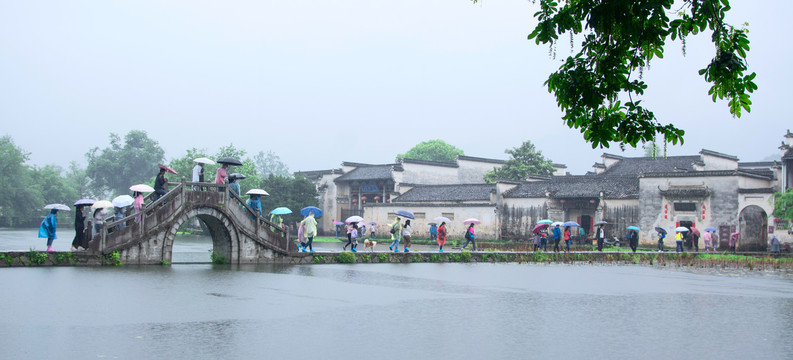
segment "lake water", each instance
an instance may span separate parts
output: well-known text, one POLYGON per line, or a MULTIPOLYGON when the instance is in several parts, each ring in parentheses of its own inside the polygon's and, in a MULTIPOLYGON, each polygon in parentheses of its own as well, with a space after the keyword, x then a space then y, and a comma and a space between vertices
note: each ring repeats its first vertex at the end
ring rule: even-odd
POLYGON ((511 264, 420 264, 282 265, 247 265, 177 264, 166 266, 0 268, 1 357, 5 359, 200 359, 241 358, 352 359, 531 359, 538 358, 641 359, 736 359, 740 358, 793 359, 793 278, 775 274, 701 273, 637 266, 619 266, 511 264))

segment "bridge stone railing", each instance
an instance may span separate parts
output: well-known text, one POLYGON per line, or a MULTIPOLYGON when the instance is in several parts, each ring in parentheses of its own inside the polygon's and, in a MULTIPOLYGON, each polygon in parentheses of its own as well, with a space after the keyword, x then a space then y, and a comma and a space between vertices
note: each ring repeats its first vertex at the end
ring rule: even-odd
MULTIPOLYGON (((174 186, 170 191, 156 201, 146 204, 141 213, 134 213, 117 220, 110 218, 105 221, 105 226, 93 238, 89 245, 89 250, 104 254, 119 250, 122 251, 138 246, 143 242, 153 240, 156 245, 158 241, 165 241, 169 235, 172 241, 177 229, 173 225, 182 223, 189 214, 195 214, 195 209, 212 209, 212 215, 204 215, 226 219, 222 223, 232 226, 234 235, 249 239, 268 251, 284 255, 297 250, 295 245, 289 239, 287 232, 263 217, 254 216, 254 212, 239 195, 229 191, 228 186, 224 184, 186 182, 183 178, 181 183, 169 183, 174 186), (164 233, 166 227, 170 233, 164 233)), ((146 199, 152 199, 150 194, 146 199)))

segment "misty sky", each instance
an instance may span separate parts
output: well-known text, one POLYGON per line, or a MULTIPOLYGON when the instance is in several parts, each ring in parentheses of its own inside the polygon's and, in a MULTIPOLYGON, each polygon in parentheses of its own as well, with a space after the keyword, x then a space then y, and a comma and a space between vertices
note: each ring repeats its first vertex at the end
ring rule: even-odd
MULTIPOLYGON (((556 49, 556 59, 549 57, 549 48, 525 39, 536 23, 532 15, 539 7, 527 0, 487 0, 476 5, 467 0, 217 1, 25 1, 0 1, 0 135, 10 135, 19 146, 31 153, 30 164, 66 166, 71 160, 85 164, 84 154, 92 147, 107 147, 110 131, 123 135, 133 129, 143 129, 165 149, 167 158, 181 157, 188 147, 204 148, 211 153, 230 142, 251 154, 272 149, 293 171, 336 168, 343 161, 387 163, 421 141, 439 138, 462 149, 469 156, 507 159, 504 151, 530 139, 544 155, 581 175, 606 152, 628 156, 640 156, 641 150, 591 149, 578 130, 564 126, 554 99, 542 83, 570 52, 569 38, 562 38, 556 49)), ((644 76, 650 87, 644 99, 663 123, 673 123, 686 130, 684 146, 669 146, 670 155, 696 154, 703 148, 735 155, 743 161, 757 161, 779 153, 777 148, 790 122, 791 48, 786 42, 793 2, 781 0, 733 0, 728 22, 735 24, 749 23, 751 46, 749 67, 758 73, 751 114, 732 119, 725 101, 713 103, 707 93, 709 86, 697 73, 714 55, 709 33, 687 40, 687 56, 683 58, 680 41, 668 44, 664 60, 654 60, 644 76)))

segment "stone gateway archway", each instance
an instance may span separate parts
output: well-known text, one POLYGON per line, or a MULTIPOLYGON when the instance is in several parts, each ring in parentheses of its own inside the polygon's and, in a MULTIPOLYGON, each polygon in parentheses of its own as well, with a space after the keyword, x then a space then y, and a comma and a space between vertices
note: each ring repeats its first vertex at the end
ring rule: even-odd
POLYGON ((768 221, 766 212, 760 207, 756 205, 750 205, 741 210, 739 217, 739 224, 740 238, 738 246, 738 251, 767 251, 767 237, 768 221))

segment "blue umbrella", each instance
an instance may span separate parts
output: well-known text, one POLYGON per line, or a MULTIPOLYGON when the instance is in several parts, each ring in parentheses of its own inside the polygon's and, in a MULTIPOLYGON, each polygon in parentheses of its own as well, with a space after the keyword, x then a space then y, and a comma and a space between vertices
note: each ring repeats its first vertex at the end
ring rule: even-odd
POLYGON ((571 221, 570 221, 563 223, 562 226, 567 227, 580 227, 580 226, 577 222, 571 221))
POLYGON ((374 222, 369 222, 370 225, 376 225, 376 223, 374 222))
POLYGON ((628 225, 627 230, 642 231, 641 230, 639 227, 635 226, 629 226, 628 225))
POLYGON ((313 213, 315 217, 321 217, 323 213, 324 212, 320 209, 316 207, 312 206, 309 206, 304 208, 300 210, 301 215, 306 216, 307 216, 311 213, 313 213))
POLYGON ((74 203, 74 206, 83 205, 92 205, 97 201, 93 199, 84 198, 79 200, 74 203))
POLYGON ((708 227, 704 229, 705 231, 709 232, 713 231, 717 231, 717 228, 713 227, 708 227))
POLYGON ((667 232, 664 228, 660 227, 655 227, 655 230, 660 233, 667 233, 667 232))
POLYGON ((292 212, 291 210, 285 207, 278 207, 271 211, 270 214, 281 215, 291 214, 292 212))
POLYGON ((414 219, 414 215, 410 212, 404 210, 400 210, 396 212, 396 215, 407 218, 412 219, 414 219))

